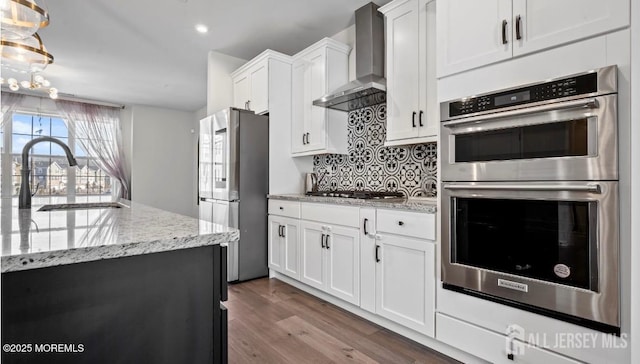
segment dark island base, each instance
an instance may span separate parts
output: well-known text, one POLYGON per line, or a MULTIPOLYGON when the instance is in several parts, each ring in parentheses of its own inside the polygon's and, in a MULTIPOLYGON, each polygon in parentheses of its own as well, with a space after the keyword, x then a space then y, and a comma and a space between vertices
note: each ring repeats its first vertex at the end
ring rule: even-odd
POLYGON ((30 270, 2 274, 2 363, 217 363, 226 362, 226 312, 221 304, 221 275, 221 247, 211 246, 30 270))

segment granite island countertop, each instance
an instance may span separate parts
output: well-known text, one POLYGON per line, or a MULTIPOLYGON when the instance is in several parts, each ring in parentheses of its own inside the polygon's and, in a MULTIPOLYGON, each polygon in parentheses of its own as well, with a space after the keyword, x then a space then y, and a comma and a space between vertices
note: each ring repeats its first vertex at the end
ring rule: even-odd
MULTIPOLYGON (((119 208, 104 208, 46 211, 37 211, 44 204, 34 197, 33 208, 21 210, 17 209, 17 199, 5 198, 1 199, 1 228, 2 250, 0 268, 1 273, 139 255, 212 245, 228 242, 238 241, 240 232, 236 229, 173 213, 126 200, 119 200, 125 207, 119 208)), ((55 203, 66 203, 64 199, 55 203)))
POLYGON ((293 201, 321 203, 367 207, 383 208, 403 210, 430 213, 436 213, 436 199, 418 198, 378 199, 360 199, 333 197, 311 196, 300 194, 283 194, 281 195, 268 195, 268 199, 275 199, 293 201))

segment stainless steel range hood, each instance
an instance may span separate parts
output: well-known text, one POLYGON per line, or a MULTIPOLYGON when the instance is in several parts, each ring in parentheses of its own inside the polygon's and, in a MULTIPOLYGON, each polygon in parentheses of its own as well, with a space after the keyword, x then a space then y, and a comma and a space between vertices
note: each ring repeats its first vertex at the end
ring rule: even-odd
POLYGON ((356 20, 356 42, 355 46, 356 56, 356 79, 319 99, 313 101, 313 105, 345 111, 349 111, 386 102, 386 81, 384 77, 384 60, 385 56, 384 43, 384 23, 382 15, 377 11, 378 6, 372 2, 356 10, 355 14, 356 20))

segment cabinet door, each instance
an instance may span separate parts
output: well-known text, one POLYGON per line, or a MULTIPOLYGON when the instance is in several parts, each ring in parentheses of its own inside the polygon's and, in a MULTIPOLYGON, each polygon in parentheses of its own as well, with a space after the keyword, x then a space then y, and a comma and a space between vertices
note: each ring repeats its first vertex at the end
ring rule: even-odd
POLYGON ((516 18, 520 16, 520 40, 516 39, 516 28, 514 24, 514 44, 513 55, 519 55, 536 51, 611 31, 620 28, 628 26, 630 21, 629 17, 630 5, 628 0, 565 0, 561 1, 547 0, 513 0, 513 17, 515 25, 516 18))
POLYGON ((300 259, 299 254, 300 250, 299 245, 299 224, 298 220, 292 219, 283 219, 283 232, 284 236, 282 239, 282 264, 283 268, 282 273, 283 273, 296 279, 300 279, 300 259))
POLYGON ((254 67, 249 71, 251 80, 250 87, 250 100, 249 109, 253 111, 257 114, 263 114, 268 112, 268 101, 269 97, 268 92, 269 87, 268 86, 269 79, 268 74, 268 59, 267 61, 262 62, 254 67))
POLYGON ((360 267, 359 262, 360 256, 359 233, 358 229, 343 227, 331 226, 326 240, 326 260, 327 284, 326 291, 331 294, 355 305, 360 305, 360 267))
POLYGON ((319 289, 324 290, 325 284, 325 270, 323 262, 324 256, 323 240, 325 233, 321 224, 304 221, 300 222, 302 248, 301 255, 301 272, 300 279, 302 282, 319 289))
POLYGON ((291 137, 292 153, 298 153, 304 151, 305 143, 305 138, 304 134, 306 133, 305 124, 305 105, 304 101, 305 79, 307 64, 306 60, 297 60, 293 63, 292 70, 292 114, 291 137))
POLYGON ((394 235, 378 234, 378 242, 380 249, 380 261, 377 266, 376 275, 376 313, 391 320, 429 336, 434 337, 435 275, 435 266, 434 244, 416 239, 400 237, 394 235))
POLYGON ((246 105, 246 102, 250 100, 250 76, 248 72, 246 72, 237 76, 233 81, 233 106, 240 109, 245 109, 246 105))
POLYGON ((427 2, 427 0, 420 0, 419 4, 420 26, 420 43, 421 47, 420 66, 420 96, 420 100, 422 104, 419 110, 423 111, 422 122, 420 125, 419 137, 437 137, 440 121, 439 105, 437 97, 436 56, 436 41, 437 37, 436 32, 436 1, 427 2))
POLYGON ((269 268, 275 270, 279 272, 283 272, 282 253, 282 247, 283 243, 280 235, 281 231, 282 221, 278 218, 273 216, 269 216, 268 219, 268 264, 269 268))
POLYGON ((419 134, 418 121, 420 87, 419 72, 420 57, 419 42, 420 38, 419 31, 419 0, 411 0, 385 14, 386 28, 386 63, 387 89, 388 93, 387 104, 387 140, 390 141, 415 137, 419 134))
POLYGON ((443 2, 438 2, 437 21, 437 31, 438 77, 444 76, 510 58, 512 54, 512 40, 511 36, 512 18, 512 0, 451 0, 443 2), (502 27, 503 21, 507 21, 506 38, 507 44, 503 43, 502 35, 503 31, 502 27))
POLYGON ((360 307, 368 311, 375 313, 376 297, 375 299, 376 273, 376 242, 375 238, 376 218, 376 210, 372 208, 360 208, 360 262, 360 307))
POLYGON ((327 94, 326 53, 324 48, 310 54, 308 58, 309 65, 306 70, 305 79, 305 99, 303 102, 305 109, 309 114, 304 116, 307 124, 307 130, 309 133, 307 143, 304 148, 307 151, 323 149, 327 148, 326 137, 326 116, 327 110, 326 108, 312 105, 313 100, 317 99, 327 94))

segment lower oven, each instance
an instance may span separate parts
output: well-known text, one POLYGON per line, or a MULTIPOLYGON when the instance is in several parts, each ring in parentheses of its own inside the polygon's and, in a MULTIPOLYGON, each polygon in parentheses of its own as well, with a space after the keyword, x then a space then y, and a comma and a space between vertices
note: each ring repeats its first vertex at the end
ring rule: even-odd
POLYGON ((442 278, 444 288, 455 290, 549 316, 608 333, 620 334, 619 288, 618 181, 542 181, 537 182, 445 182, 442 186, 442 278))

